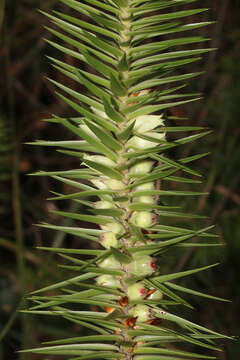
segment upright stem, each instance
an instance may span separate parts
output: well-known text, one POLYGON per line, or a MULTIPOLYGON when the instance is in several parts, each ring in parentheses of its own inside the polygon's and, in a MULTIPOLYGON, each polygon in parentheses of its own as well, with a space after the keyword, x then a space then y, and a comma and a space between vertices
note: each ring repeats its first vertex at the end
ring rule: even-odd
MULTIPOLYGON (((143 237, 142 228, 151 225, 154 215, 149 212, 141 212, 133 211, 128 207, 135 201, 141 202, 141 198, 133 199, 129 196, 132 191, 129 186, 134 182, 141 171, 143 163, 147 168, 146 173, 151 171, 153 162, 148 160, 141 160, 136 163, 130 161, 125 155, 131 151, 129 144, 129 139, 121 140, 122 148, 117 155, 119 155, 117 167, 122 176, 122 181, 116 181, 109 179, 110 187, 116 190, 115 199, 116 197, 115 206, 123 211, 123 215, 117 219, 116 224, 124 229, 121 235, 121 229, 116 231, 118 240, 116 246, 120 248, 119 257, 119 263, 111 256, 100 264, 101 267, 116 266, 124 272, 124 276, 119 276, 115 284, 121 291, 122 295, 118 302, 122 309, 123 320, 121 322, 123 326, 115 332, 123 337, 123 342, 120 346, 120 350, 123 355, 123 359, 130 360, 133 358, 133 351, 136 350, 137 344, 133 336, 129 335, 129 330, 136 329, 135 322, 142 322, 147 323, 151 316, 149 307, 144 305, 137 306, 133 303, 146 297, 148 290, 140 279, 144 279, 145 276, 152 274, 155 269, 155 264, 152 258, 147 255, 130 255, 128 248, 137 246, 145 244, 140 242, 143 237), (136 230, 141 236, 136 236, 136 230), (121 256, 125 257, 121 260, 121 256)), ((121 50, 121 58, 118 59, 119 65, 119 83, 125 86, 129 79, 129 71, 130 59, 129 54, 131 37, 129 34, 131 30, 131 13, 128 6, 124 7, 120 10, 120 15, 119 19, 124 28, 120 33, 119 49, 121 50), (125 65, 120 66, 125 60, 125 65)), ((131 96, 128 88, 126 88, 126 94, 114 97, 119 106, 119 110, 124 120, 118 124, 120 132, 122 132, 127 129, 131 121, 128 114, 122 110, 128 106, 128 101, 131 96)), ((143 184, 152 187, 157 186, 154 182, 143 184)), ((149 197, 149 201, 153 203, 157 201, 153 197, 149 197)), ((109 236, 105 235, 106 245, 109 236)), ((133 190, 142 190, 142 188, 137 188, 133 190)), ((106 285, 103 281, 101 285, 106 285)))
MULTIPOLYGON (((12 171, 12 198, 13 216, 15 236, 16 244, 17 248, 16 255, 17 269, 17 273, 19 280, 19 293, 21 298, 21 302, 24 308, 25 306, 23 298, 25 294, 26 286, 26 275, 25 268, 24 251, 23 228, 22 221, 21 196, 21 192, 19 176, 19 168, 21 148, 18 138, 18 127, 15 112, 15 108, 13 86, 13 80, 11 76, 10 65, 10 39, 8 38, 6 42, 8 43, 8 49, 6 59, 6 65, 8 76, 7 88, 8 90, 8 100, 9 118, 11 122, 12 126, 12 139, 14 146, 13 154, 12 171)), ((22 336, 22 343, 23 347, 27 347, 29 334, 28 333, 28 320, 26 314, 21 314, 22 336)), ((23 353, 19 356, 23 360, 28 360, 28 355, 23 353)))

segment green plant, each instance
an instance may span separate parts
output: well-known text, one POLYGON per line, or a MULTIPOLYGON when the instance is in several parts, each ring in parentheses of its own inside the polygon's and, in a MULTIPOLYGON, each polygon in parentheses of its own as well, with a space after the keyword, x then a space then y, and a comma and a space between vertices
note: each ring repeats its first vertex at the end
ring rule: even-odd
POLYGON ((191 227, 191 220, 203 218, 195 214, 187 214, 167 202, 170 197, 203 195, 200 191, 174 190, 170 183, 198 184, 200 174, 186 165, 205 155, 201 154, 174 160, 169 156, 170 150, 200 138, 210 132, 202 127, 171 125, 184 119, 171 116, 168 111, 175 106, 198 100, 198 95, 179 92, 185 85, 171 85, 195 77, 200 73, 185 73, 185 65, 200 60, 198 56, 211 50, 204 48, 181 48, 186 45, 198 44, 207 39, 197 36, 182 36, 181 32, 197 29, 210 22, 184 24, 185 17, 199 14, 207 9, 177 9, 195 0, 102 0, 60 0, 73 10, 71 16, 58 11, 53 15, 46 14, 63 33, 53 29, 48 30, 71 48, 49 41, 51 45, 75 59, 71 65, 51 57, 53 65, 62 73, 79 84, 80 92, 55 81, 50 80, 61 92, 57 94, 79 115, 71 118, 53 117, 50 122, 62 125, 80 139, 61 142, 37 141, 38 145, 61 147, 61 152, 81 159, 81 165, 79 169, 56 172, 40 172, 34 175, 48 175, 78 190, 70 194, 55 193, 53 200, 71 200, 82 205, 86 213, 53 211, 57 215, 80 221, 82 227, 59 226, 43 223, 42 227, 62 231, 91 241, 95 245, 91 249, 41 248, 59 254, 73 265, 62 266, 80 275, 34 292, 31 299, 37 304, 28 311, 35 314, 59 316, 89 329, 90 335, 51 342, 44 347, 26 351, 44 354, 67 355, 69 359, 110 359, 141 360, 193 358, 213 358, 203 354, 203 350, 217 350, 214 339, 227 337, 174 314, 178 310, 170 311, 177 305, 191 309, 190 304, 176 293, 181 292, 218 300, 219 298, 175 284, 174 280, 212 267, 216 264, 169 274, 162 270, 167 251, 176 248, 199 246, 215 246, 215 235, 210 231, 212 226, 196 230, 191 227), (184 227, 166 225, 164 217, 189 218, 190 226, 184 227), (61 290, 60 295, 39 296, 38 292, 61 290), (97 306, 99 311, 80 310, 84 304, 97 306), (189 352, 188 344, 203 348, 197 353, 189 352), (184 351, 175 348, 175 342, 184 342, 184 351), (183 69, 182 73, 173 74, 179 67, 183 69), (194 132, 189 137, 185 132, 194 132), (182 131, 182 138, 176 135, 182 131), (196 237, 202 241, 196 243, 196 237))

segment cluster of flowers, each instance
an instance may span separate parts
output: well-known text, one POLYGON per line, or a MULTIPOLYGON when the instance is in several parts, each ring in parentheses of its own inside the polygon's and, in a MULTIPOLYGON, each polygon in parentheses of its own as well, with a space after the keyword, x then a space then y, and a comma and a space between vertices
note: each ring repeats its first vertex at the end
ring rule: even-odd
MULTIPOLYGON (((132 257, 131 263, 127 264, 120 263, 112 254, 99 263, 100 268, 116 270, 121 270, 125 272, 126 276, 116 276, 104 274, 97 277, 96 282, 101 286, 120 289, 129 302, 143 299, 154 300, 162 300, 163 294, 158 290, 146 288, 141 279, 152 274, 156 269, 156 264, 154 259, 148 255, 143 255, 137 252, 132 257), (135 277, 139 280, 130 285, 126 285, 125 280, 129 277, 135 277)), ((149 115, 147 116, 140 116, 135 119, 134 130, 134 135, 126 142, 124 146, 127 152, 143 150, 157 146, 158 142, 147 139, 165 140, 165 133, 156 131, 156 128, 163 126, 163 120, 161 116, 157 115, 149 115), (137 136, 137 134, 144 135, 144 138, 137 136)), ((134 163, 128 171, 126 182, 110 178, 102 175, 90 181, 100 190, 113 190, 121 196, 125 196, 125 189, 129 181, 133 181, 151 172, 155 162, 145 159, 134 163)), ((156 200, 153 196, 133 196, 131 202, 129 199, 124 205, 124 210, 130 214, 128 221, 135 226, 140 228, 140 230, 149 228, 156 222, 157 218, 153 212, 147 211, 128 211, 128 205, 134 203, 141 203, 154 204, 156 200)), ((119 220, 99 225, 104 232, 100 237, 100 242, 103 247, 107 249, 121 247, 122 241, 126 230, 119 220)), ((129 315, 137 319, 137 322, 145 322, 151 320, 151 311, 149 306, 142 304, 138 304, 129 307, 129 315)), ((93 161, 113 169, 117 168, 118 164, 105 156, 99 155, 85 155, 84 159, 93 161)), ((121 208, 121 203, 115 205, 110 194, 104 197, 104 199, 95 203, 95 208, 102 209, 121 208)), ((155 182, 148 182, 134 187, 133 191, 150 190, 155 190, 155 182)), ((139 246, 143 245, 139 241, 135 241, 135 246, 139 246)), ((106 113, 100 113, 101 116, 106 117, 106 113)), ((96 135, 91 131, 91 137, 96 135)), ((79 125, 84 127, 86 125, 79 125)))

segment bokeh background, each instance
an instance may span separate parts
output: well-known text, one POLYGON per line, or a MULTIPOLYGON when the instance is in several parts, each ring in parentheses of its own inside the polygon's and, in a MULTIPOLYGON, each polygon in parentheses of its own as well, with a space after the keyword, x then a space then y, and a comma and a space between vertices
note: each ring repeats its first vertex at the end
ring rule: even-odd
MULTIPOLYGON (((40 169, 47 171, 76 168, 79 164, 78 160, 57 152, 50 148, 25 145, 37 139, 64 140, 74 137, 61 128, 43 121, 53 113, 64 115, 73 113, 55 96, 53 85, 44 78, 48 75, 69 86, 75 86, 72 80, 65 78, 49 64, 46 55, 55 56, 71 64, 73 60, 50 48, 42 38, 53 40, 53 36, 45 28, 50 22, 36 10, 67 9, 56 0, 0 0, 0 7, 0 176, 0 359, 8 360, 17 359, 25 360, 40 359, 37 355, 21 355, 16 352, 19 348, 37 346, 44 340, 82 334, 82 328, 52 318, 29 316, 18 311, 27 307, 27 300, 21 300, 23 296, 34 290, 69 277, 65 270, 56 266, 64 260, 37 250, 36 246, 58 246, 71 247, 88 246, 76 238, 44 230, 34 225, 42 221, 63 225, 64 220, 49 212, 53 209, 73 210, 71 203, 46 201, 52 190, 68 193, 75 190, 59 184, 50 178, 26 175, 40 169)), ((220 266, 182 282, 190 287, 232 300, 231 304, 190 298, 197 311, 189 313, 192 319, 223 333, 239 336, 240 302, 239 282, 240 264, 240 170, 240 0, 202 0, 196 5, 211 8, 200 20, 217 20, 214 24, 199 31, 203 36, 211 38, 210 45, 218 50, 207 55, 200 61, 187 67, 189 72, 205 70, 203 75, 190 83, 188 89, 204 93, 204 99, 184 107, 171 109, 172 115, 190 117, 186 123, 209 127, 214 131, 197 143, 190 143, 172 154, 178 158, 211 151, 210 156, 199 160, 192 166, 203 174, 203 183, 200 187, 202 191, 208 191, 210 196, 184 200, 174 199, 192 212, 209 216, 205 224, 216 224, 216 232, 223 247, 201 250, 187 250, 179 254, 171 253, 164 262, 163 271, 173 272, 220 261, 220 266)), ((240 360, 240 345, 237 341, 220 343, 223 351, 216 356, 222 360, 240 360)), ((171 220, 166 218, 164 222, 170 224, 171 220)))

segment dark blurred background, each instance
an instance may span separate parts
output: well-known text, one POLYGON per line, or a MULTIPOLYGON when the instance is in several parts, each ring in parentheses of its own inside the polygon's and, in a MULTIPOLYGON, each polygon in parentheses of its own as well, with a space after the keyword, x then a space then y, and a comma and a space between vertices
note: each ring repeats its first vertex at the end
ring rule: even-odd
MULTIPOLYGON (((18 309, 27 308, 27 300, 21 301, 22 296, 34 290, 71 276, 56 265, 64 260, 35 249, 36 246, 66 246, 72 247, 87 246, 76 238, 41 229, 33 224, 45 221, 62 225, 64 220, 48 212, 53 209, 73 210, 71 203, 46 201, 52 190, 67 193, 75 190, 65 185, 58 184, 51 178, 30 176, 26 175, 40 169, 48 171, 75 168, 79 166, 79 160, 43 147, 24 145, 37 139, 66 140, 74 137, 61 128, 43 121, 53 113, 60 115, 73 113, 54 95, 54 86, 44 78, 49 76, 69 86, 76 86, 71 80, 66 78, 49 65, 46 55, 54 56, 71 64, 74 60, 49 47, 43 39, 53 40, 53 36, 43 26, 49 26, 48 19, 38 13, 38 8, 48 11, 53 9, 67 10, 56 0, 0 0, 0 29, 1 33, 0 60, 0 247, 0 359, 47 360, 45 356, 19 355, 17 349, 38 346, 41 341, 81 334, 82 328, 52 318, 31 316, 20 313, 18 309)), ((240 181, 240 45, 240 0, 202 0, 195 5, 212 8, 201 16, 201 20, 218 20, 213 25, 199 30, 200 35, 211 38, 210 45, 218 50, 207 55, 199 62, 188 65, 188 72, 204 70, 203 76, 192 81, 188 87, 190 91, 203 93, 205 98, 197 103, 171 110, 171 115, 189 117, 186 123, 210 127, 214 132, 198 142, 188 144, 173 153, 176 158, 189 156, 198 153, 211 152, 210 156, 196 161, 192 167, 202 173, 204 180, 200 190, 210 192, 209 196, 184 200, 177 198, 171 201, 180 202, 186 210, 211 217, 204 224, 216 224, 216 232, 223 247, 200 250, 186 250, 179 254, 169 254, 162 270, 173 272, 217 262, 222 263, 214 269, 183 281, 187 286, 232 300, 231 304, 189 297, 197 311, 190 313, 191 319, 225 334, 239 335, 240 296, 239 289, 240 251, 240 195, 239 191, 240 181)), ((240 356, 240 345, 238 341, 221 343, 223 351, 216 358, 223 360, 238 360, 240 356)), ((171 220, 166 218, 164 223, 171 224, 171 220)))

